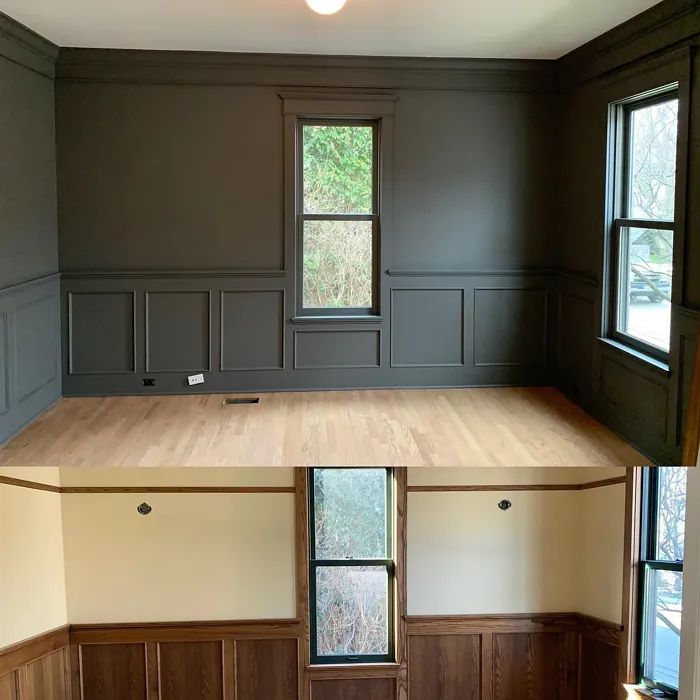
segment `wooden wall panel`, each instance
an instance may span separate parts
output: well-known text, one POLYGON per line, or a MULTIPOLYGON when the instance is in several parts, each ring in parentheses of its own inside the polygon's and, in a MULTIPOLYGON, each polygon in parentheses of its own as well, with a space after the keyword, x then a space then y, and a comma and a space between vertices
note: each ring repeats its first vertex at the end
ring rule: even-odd
POLYGON ((298 691, 297 664, 297 640, 289 639, 287 640, 237 640, 235 646, 236 690, 236 700, 296 700, 298 691))
POLYGON ((131 644, 115 644, 83 645, 80 649, 83 696, 84 700, 146 700, 146 664, 144 644, 133 643, 131 644))
POLYGON ((494 638, 493 667, 493 700, 564 700, 559 697, 559 685, 560 667, 564 638, 559 634, 495 634, 494 638))
POLYGON ((18 691, 18 683, 17 674, 15 671, 0 676, 0 700, 19 700, 18 691))
POLYGON ((462 635, 417 636, 409 638, 409 700, 481 700, 481 637, 475 633, 462 635))
POLYGON ((618 700, 619 656, 619 648, 603 641, 586 635, 582 635, 581 642, 581 658, 580 662, 581 684, 581 698, 594 697, 598 700, 618 700))
POLYGON ((394 679, 343 679, 341 680, 320 680, 312 681, 311 688, 311 700, 389 700, 396 695, 396 683, 394 679))
POLYGON ((159 700, 186 700, 197 698, 197 700, 223 700, 223 660, 222 643, 218 641, 210 642, 169 642, 159 644, 160 694, 159 700))
POLYGON ((68 700, 68 689, 69 685, 67 655, 65 647, 27 665, 26 669, 27 697, 21 700, 68 700))

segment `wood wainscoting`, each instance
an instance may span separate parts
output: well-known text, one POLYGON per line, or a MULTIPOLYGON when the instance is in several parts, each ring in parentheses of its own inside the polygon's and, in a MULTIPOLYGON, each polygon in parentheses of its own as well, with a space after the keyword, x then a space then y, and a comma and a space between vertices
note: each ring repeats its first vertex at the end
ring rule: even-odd
POLYGON ((45 633, 4 649, 0 650, 0 700, 72 700, 72 684, 69 650, 69 627, 65 626, 45 633))
MULTIPOLYGON (((300 620, 261 620, 255 621, 81 625, 62 628, 0 651, 0 700, 252 700, 299 700, 305 693, 313 700, 396 700, 404 691, 401 664, 303 667, 303 628, 300 620)), ((408 700, 577 700, 594 696, 600 700, 619 700, 620 625, 573 613, 525 615, 407 617, 408 700)))

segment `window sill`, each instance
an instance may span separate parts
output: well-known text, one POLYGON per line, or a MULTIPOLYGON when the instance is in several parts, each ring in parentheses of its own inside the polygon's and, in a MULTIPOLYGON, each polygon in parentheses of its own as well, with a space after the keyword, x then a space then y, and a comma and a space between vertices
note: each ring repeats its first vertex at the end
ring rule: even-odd
POLYGON ((673 697, 668 695, 657 695, 652 693, 649 689, 639 685, 629 684, 624 684, 624 688, 627 693, 628 700, 638 700, 652 698, 668 698, 673 697))
POLYGON ((373 663, 318 664, 312 664, 305 666, 311 680, 350 680, 358 678, 376 678, 380 679, 393 678, 397 677, 401 668, 399 664, 395 662, 377 662, 373 663))
POLYGON ((631 358, 633 358, 645 364, 650 368, 656 370, 668 378, 671 374, 671 370, 669 364, 658 359, 650 355, 637 350, 626 345, 618 341, 608 338, 600 337, 596 339, 601 343, 631 358))
POLYGON ((321 324, 340 323, 380 323, 384 320, 382 316, 374 315, 365 315, 351 316, 347 315, 325 316, 293 316, 288 320, 293 324, 313 324, 317 323, 321 324))

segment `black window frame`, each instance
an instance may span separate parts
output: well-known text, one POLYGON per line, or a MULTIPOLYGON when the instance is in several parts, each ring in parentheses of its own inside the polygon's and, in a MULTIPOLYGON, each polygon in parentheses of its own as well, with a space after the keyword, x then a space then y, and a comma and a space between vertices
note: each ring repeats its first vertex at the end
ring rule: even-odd
MULTIPOLYGON (((620 330, 620 319, 623 308, 621 302, 628 293, 627 252, 629 243, 626 231, 635 228, 672 231, 674 241, 674 258, 677 244, 677 234, 679 178, 680 108, 678 124, 679 131, 676 147, 676 191, 673 221, 639 219, 630 216, 630 200, 631 122, 635 112, 667 101, 678 100, 680 105, 680 86, 674 83, 630 99, 615 103, 611 107, 612 127, 614 144, 611 155, 613 159, 613 216, 610 235, 610 254, 611 258, 608 305, 607 337, 662 362, 669 363, 670 352, 620 330)), ((670 287, 672 298, 674 286, 672 278, 670 287)), ((675 268, 672 275, 679 274, 675 268)))
POLYGON ((640 555, 639 560, 640 574, 638 578, 639 591, 638 589, 637 669, 638 680, 648 687, 660 690, 668 697, 677 697, 678 689, 650 677, 646 673, 645 665, 646 657, 646 638, 648 602, 648 584, 650 571, 664 571, 677 572, 683 575, 683 560, 671 561, 657 559, 658 524, 659 469, 673 467, 645 467, 643 471, 642 484, 642 498, 640 540, 640 555))
POLYGON ((295 200, 297 275, 296 285, 297 305, 297 316, 302 317, 370 317, 379 315, 379 284, 381 187, 380 186, 381 119, 374 117, 299 117, 296 122, 296 150, 295 154, 297 186, 295 200), (303 154, 304 150, 303 135, 305 126, 354 126, 371 127, 373 131, 372 194, 372 211, 368 214, 306 213, 304 209, 304 165, 303 154), (304 233, 304 225, 305 221, 372 221, 372 269, 371 273, 372 293, 372 302, 370 307, 304 307, 304 251, 303 247, 304 233))
MULTIPOLYGON (((383 663, 394 663, 396 658, 395 629, 395 605, 396 571, 394 539, 394 522, 395 484, 393 468, 384 468, 386 472, 386 521, 387 559, 323 559, 315 557, 315 520, 314 475, 316 471, 330 468, 319 467, 308 469, 308 506, 309 562, 308 577, 309 591, 310 655, 311 665, 325 665, 383 663), (363 655, 319 655, 317 645, 316 568, 329 566, 349 568, 363 566, 386 567, 387 575, 387 654, 363 655)), ((374 467, 371 469, 382 469, 382 467, 374 467)))

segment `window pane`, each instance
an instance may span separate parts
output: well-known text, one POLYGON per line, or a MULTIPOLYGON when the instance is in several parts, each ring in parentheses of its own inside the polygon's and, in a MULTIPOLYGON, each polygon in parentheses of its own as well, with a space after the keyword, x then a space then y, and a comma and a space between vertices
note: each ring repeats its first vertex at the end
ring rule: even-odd
POLYGON ((621 232, 621 278, 618 314, 618 330, 665 351, 669 350, 670 338, 673 242, 673 231, 634 228, 624 228, 621 232))
POLYGON ((387 548, 387 473, 385 469, 315 469, 313 488, 314 504, 315 552, 311 555, 316 559, 384 559, 390 557, 387 548))
POLYGON ((673 561, 682 561, 684 557, 684 546, 687 473, 686 467, 659 467, 658 472, 657 527, 656 558, 660 560, 673 561))
POLYGON ((682 599, 682 573, 648 569, 647 577, 647 588, 645 618, 644 663, 644 675, 651 680, 662 683, 673 688, 678 688, 679 680, 679 669, 682 599))
POLYGON ((369 126, 329 126, 303 125, 303 209, 305 213, 372 213, 373 203, 372 191, 373 183, 373 128, 369 126))
POLYGON ((319 656, 338 655, 385 655, 389 654, 388 641, 388 575, 386 567, 366 567, 318 567, 316 571, 316 598, 317 602, 316 625, 317 652, 319 656))
POLYGON ((678 99, 674 99, 632 111, 630 119, 630 139, 629 166, 630 170, 628 215, 633 218, 673 221, 674 216, 675 181, 676 173, 676 148, 678 125, 678 99))
POLYGON ((303 237, 303 308, 372 308, 372 221, 304 221, 303 237))

